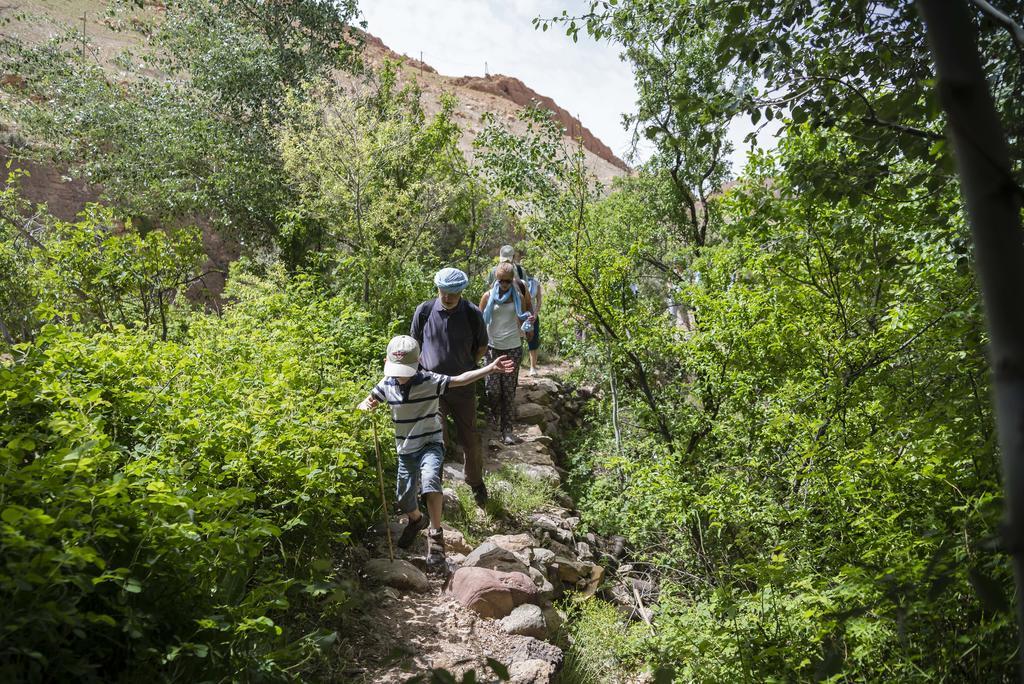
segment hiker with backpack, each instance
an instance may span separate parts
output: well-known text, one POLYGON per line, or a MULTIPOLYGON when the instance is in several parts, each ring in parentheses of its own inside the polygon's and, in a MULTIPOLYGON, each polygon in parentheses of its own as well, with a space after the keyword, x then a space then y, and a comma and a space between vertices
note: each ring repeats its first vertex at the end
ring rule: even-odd
POLYGON ((432 570, 444 570, 446 566, 443 533, 441 522, 443 503, 442 477, 444 448, 439 405, 442 396, 448 391, 463 387, 470 387, 480 378, 492 374, 513 372, 513 363, 508 358, 498 357, 482 368, 470 370, 453 376, 420 370, 420 344, 410 336, 400 335, 393 338, 388 345, 384 367, 384 377, 357 407, 367 412, 386 402, 390 408, 394 425, 398 465, 396 489, 399 511, 407 516, 407 523, 397 543, 400 548, 409 548, 421 530, 429 526, 426 562, 432 570), (427 509, 426 515, 418 508, 421 493, 427 509))
POLYGON ((535 277, 530 277, 526 282, 532 305, 532 311, 534 315, 532 336, 528 336, 529 376, 535 376, 538 363, 538 356, 541 337, 540 332, 540 323, 539 316, 541 308, 542 298, 542 288, 539 280, 535 277))
MULTIPOLYGON (((513 245, 503 245, 499 251, 499 263, 512 263, 514 270, 515 276, 527 286, 531 299, 534 315, 532 336, 528 337, 528 349, 530 365, 529 373, 530 377, 536 375, 536 368, 538 364, 538 353, 540 341, 539 318, 542 296, 542 290, 539 280, 531 275, 521 264, 522 251, 517 252, 513 245)), ((488 273, 488 287, 492 289, 495 279, 496 267, 488 273)))
MULTIPOLYGON (((487 330, 481 313, 476 305, 461 296, 468 284, 468 276, 461 270, 454 268, 443 268, 435 274, 434 282, 439 296, 419 304, 413 316, 410 334, 421 347, 420 364, 424 370, 444 375, 457 375, 474 369, 487 350, 487 330)), ((483 507, 489 497, 483 480, 481 439, 476 426, 476 389, 471 385, 460 387, 452 387, 440 397, 439 406, 444 443, 451 445, 447 422, 450 415, 454 421, 458 442, 464 454, 463 472, 465 481, 471 488, 477 505, 483 507)))
MULTIPOLYGON (((499 267, 501 263, 509 263, 513 265, 516 279, 517 278, 525 283, 529 281, 529 274, 521 264, 515 262, 515 248, 511 245, 506 244, 501 247, 499 251, 499 267)), ((496 267, 491 269, 488 275, 487 285, 489 289, 493 287, 495 280, 496 267)))
POLYGON ((502 357, 507 357, 515 363, 513 371, 500 377, 488 376, 485 386, 492 411, 498 414, 502 442, 507 445, 515 444, 516 440, 512 432, 512 425, 515 414, 515 400, 519 369, 522 358, 522 337, 532 338, 534 319, 530 295, 524 283, 515 276, 514 265, 510 262, 501 262, 495 270, 495 280, 490 290, 484 293, 479 307, 487 327, 488 339, 486 358, 487 363, 502 357))

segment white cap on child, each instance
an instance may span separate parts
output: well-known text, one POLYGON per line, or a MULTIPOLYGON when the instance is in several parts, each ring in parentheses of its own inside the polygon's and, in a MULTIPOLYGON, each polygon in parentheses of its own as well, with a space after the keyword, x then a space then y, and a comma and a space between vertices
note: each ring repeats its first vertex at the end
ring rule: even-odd
POLYGON ((411 377, 417 373, 420 351, 419 345, 413 337, 406 335, 400 335, 393 338, 388 344, 384 369, 384 375, 392 377, 411 377))

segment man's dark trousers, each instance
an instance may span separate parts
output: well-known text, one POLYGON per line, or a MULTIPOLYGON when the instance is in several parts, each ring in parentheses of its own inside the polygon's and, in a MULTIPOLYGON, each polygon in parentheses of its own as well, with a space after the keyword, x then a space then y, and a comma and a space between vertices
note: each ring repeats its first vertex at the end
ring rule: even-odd
POLYGON ((483 482, 482 475, 481 439, 476 427, 476 383, 466 386, 450 388, 440 397, 439 405, 447 453, 452 453, 447 445, 451 443, 449 436, 448 416, 452 416, 458 436, 458 440, 464 451, 464 466, 463 470, 465 482, 473 488, 483 482))

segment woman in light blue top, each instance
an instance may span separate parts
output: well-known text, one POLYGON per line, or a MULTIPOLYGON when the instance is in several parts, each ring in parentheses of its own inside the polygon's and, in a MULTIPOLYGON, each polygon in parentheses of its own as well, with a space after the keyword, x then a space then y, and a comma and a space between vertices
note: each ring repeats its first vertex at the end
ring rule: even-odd
POLYGON ((512 431, 515 398, 519 369, 523 353, 521 339, 532 335, 535 316, 532 311, 532 302, 525 284, 515 277, 515 272, 511 263, 505 262, 496 267, 494 285, 481 298, 480 306, 488 333, 487 363, 504 355, 513 360, 515 364, 514 372, 500 376, 488 376, 484 383, 492 411, 499 415, 502 440, 505 444, 512 444, 516 441, 512 431))

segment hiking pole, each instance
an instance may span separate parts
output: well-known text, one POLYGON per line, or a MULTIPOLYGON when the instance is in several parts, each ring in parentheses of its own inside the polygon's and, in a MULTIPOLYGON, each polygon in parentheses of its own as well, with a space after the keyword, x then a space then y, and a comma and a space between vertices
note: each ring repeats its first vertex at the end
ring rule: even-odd
POLYGON ((383 516, 387 538, 389 555, 389 559, 393 563, 395 559, 394 554, 390 527, 390 523, 388 517, 388 508, 384 486, 383 471, 381 453, 376 423, 371 416, 370 418, 372 429, 375 451, 378 479, 382 504, 383 516))

